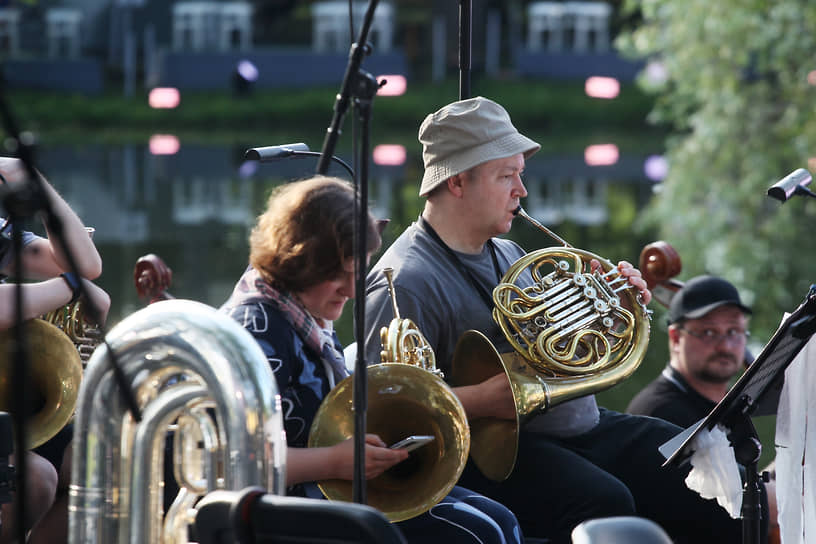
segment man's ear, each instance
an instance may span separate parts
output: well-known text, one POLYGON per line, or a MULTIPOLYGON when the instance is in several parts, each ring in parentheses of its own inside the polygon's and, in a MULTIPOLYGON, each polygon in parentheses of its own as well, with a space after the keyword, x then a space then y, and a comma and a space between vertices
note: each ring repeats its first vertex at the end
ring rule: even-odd
POLYGON ((455 197, 460 198, 463 193, 463 189, 465 181, 465 177, 463 173, 460 173, 450 177, 446 180, 446 184, 448 189, 455 197))
POLYGON ((679 340, 680 334, 680 328, 674 325, 670 325, 667 330, 668 334, 669 344, 670 349, 675 345, 676 345, 679 340))

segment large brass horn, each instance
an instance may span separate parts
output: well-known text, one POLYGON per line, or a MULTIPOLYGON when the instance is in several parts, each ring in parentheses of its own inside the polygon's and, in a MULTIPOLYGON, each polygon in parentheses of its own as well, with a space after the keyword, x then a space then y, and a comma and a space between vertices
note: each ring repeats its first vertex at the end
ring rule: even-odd
MULTIPOLYGON (((31 402, 28 426, 28 449, 38 447, 56 435, 73 417, 83 371, 88 360, 101 340, 100 327, 85 322, 81 299, 27 322, 27 344, 29 348, 29 375, 31 379, 31 402)), ((7 348, 0 355, 0 410, 10 411, 11 407, 12 368, 7 348)), ((0 334, 0 346, 9 347, 13 332, 7 329, 0 334)))
MULTIPOLYGON (((28 348, 28 371, 31 385, 28 397, 33 400, 29 407, 32 411, 27 422, 28 442, 26 449, 37 448, 55 435, 66 425, 73 415, 82 376, 82 364, 79 352, 69 338, 56 326, 42 319, 30 319, 25 324, 26 343, 28 348)), ((2 349, 0 356, 0 411, 11 411, 13 361, 9 348, 12 344, 14 331, 10 329, 0 332, 0 345, 2 349)))
MULTIPOLYGON (((395 315, 388 327, 381 330, 383 363, 368 367, 367 432, 377 434, 389 445, 411 435, 434 435, 434 441, 410 453, 409 458, 377 477, 366 482, 367 503, 382 512, 393 522, 409 519, 427 511, 447 495, 459 479, 466 463, 470 446, 470 437, 466 415, 462 404, 435 368, 435 357, 425 338, 411 320, 400 318, 393 289, 392 272, 389 268, 386 272, 395 315)), ((313 422, 308 443, 310 447, 332 446, 353 436, 354 426, 352 407, 353 379, 349 377, 340 382, 323 401, 313 422)), ((317 483, 325 496, 333 500, 352 501, 352 486, 350 481, 328 480, 317 483)))
POLYGON ((519 207, 517 214, 564 245, 533 251, 513 263, 493 292, 493 317, 515 351, 501 354, 484 335, 476 331, 466 331, 459 340, 453 357, 451 383, 457 386, 474 384, 503 371, 510 382, 516 407, 516 421, 487 418, 470 422, 473 441, 471 452, 474 462, 487 477, 497 481, 505 480, 513 470, 517 453, 519 429, 537 415, 560 403, 607 389, 627 378, 636 370, 646 353, 650 330, 650 314, 637 293, 611 262, 587 251, 574 248, 528 215, 519 207), (591 263, 595 259, 600 265, 600 270, 592 270, 591 263))
POLYGON ((269 363, 254 338, 233 319, 211 307, 191 300, 159 301, 128 316, 109 332, 105 341, 89 360, 77 404, 69 498, 69 541, 76 543, 188 543, 188 529, 198 497, 215 489, 237 490, 258 484, 273 493, 282 494, 285 486, 285 440, 277 385, 269 363), (163 502, 166 436, 173 429, 174 475, 181 490, 165 513, 163 502), (141 419, 136 421, 128 410, 111 362, 113 352, 126 387, 130 387, 141 412, 141 419))

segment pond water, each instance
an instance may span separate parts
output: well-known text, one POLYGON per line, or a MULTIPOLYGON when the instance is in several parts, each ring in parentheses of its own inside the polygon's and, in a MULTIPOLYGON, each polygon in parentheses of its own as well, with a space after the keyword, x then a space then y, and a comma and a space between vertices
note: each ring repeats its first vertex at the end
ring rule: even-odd
MULTIPOLYGON (((172 293, 179 297, 190 298, 216 306, 224 301, 247 262, 247 235, 272 186, 315 173, 316 157, 298 157, 271 163, 244 162, 243 152, 254 145, 228 147, 181 146, 175 154, 153 155, 148 145, 53 147, 37 150, 36 164, 85 222, 96 230, 94 238, 104 260, 104 272, 98 283, 112 295, 111 325, 143 305, 133 285, 133 268, 137 259, 148 252, 160 256, 173 271, 172 293)), ((621 223, 616 213, 631 215, 647 203, 653 185, 643 173, 644 157, 621 157, 613 166, 589 167, 578 152, 573 156, 534 155, 528 162, 525 181, 530 194, 523 204, 529 214, 557 231, 560 226, 590 243, 611 228, 610 223, 621 223)), ((422 204, 415 187, 421 174, 421 158, 408 155, 405 164, 385 166, 371 162, 369 170, 369 205, 376 216, 392 219, 385 236, 386 245, 420 212, 422 204)), ((523 242, 526 233, 534 247, 554 243, 523 227, 516 227, 508 236, 523 242)), ((639 239, 633 239, 632 249, 609 259, 637 259, 639 239)), ((333 163, 328 173, 348 178, 346 171, 333 163)), ((582 240, 568 239, 573 246, 581 247, 582 240)), ((586 248, 602 254, 598 246, 586 248)))
MULTIPOLYGON (((147 143, 121 145, 53 146, 36 150, 36 164, 87 224, 95 229, 94 239, 104 260, 104 271, 97 283, 112 296, 108 328, 147 303, 139 298, 134 284, 134 267, 139 257, 151 253, 160 256, 173 272, 169 293, 179 298, 190 298, 216 307, 225 301, 247 263, 249 230, 273 186, 315 173, 317 161, 314 156, 267 163, 247 162, 242 159, 247 148, 279 142, 251 142, 229 146, 182 145, 172 154, 155 154, 147 143)), ((632 224, 653 193, 654 183, 646 174, 650 154, 619 155, 613 164, 589 166, 585 150, 554 156, 539 152, 528 161, 524 178, 529 194, 523 203, 525 210, 573 245, 615 261, 625 259, 635 263, 644 244, 654 240, 649 233, 634 234, 632 224)), ((423 202, 416 193, 422 169, 421 156, 409 152, 403 164, 388 166, 371 162, 368 179, 370 206, 376 216, 392 219, 384 235, 384 248, 420 213, 423 202)), ((529 250, 558 244, 527 224, 518 221, 508 236, 529 250)), ((644 366, 653 368, 643 376, 646 382, 665 364, 665 335, 660 326, 653 327, 652 344, 644 366)), ((344 345, 354 341, 351 304, 335 326, 344 345)), ((612 394, 628 400, 637 386, 634 381, 630 387, 614 389, 612 394)), ((333 163, 328 173, 348 179, 347 172, 333 163)))

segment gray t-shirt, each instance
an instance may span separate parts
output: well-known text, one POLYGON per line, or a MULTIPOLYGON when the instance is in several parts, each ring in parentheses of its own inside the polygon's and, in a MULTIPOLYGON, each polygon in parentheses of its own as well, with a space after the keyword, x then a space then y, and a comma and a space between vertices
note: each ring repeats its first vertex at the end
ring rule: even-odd
MULTIPOLYGON (((494 345, 500 353, 511 351, 511 347, 490 314, 492 310, 469 279, 462 266, 490 293, 510 265, 525 254, 524 250, 512 241, 499 238, 492 239, 499 271, 495 267, 488 243, 479 255, 456 253, 457 260, 432 236, 425 223, 420 218, 420 223, 412 223, 386 251, 367 276, 365 320, 366 326, 365 355, 370 364, 380 362, 381 341, 380 328, 387 327, 394 316, 386 278, 381 270, 391 267, 394 271, 393 280, 400 317, 412 319, 434 350, 438 368, 449 376, 452 357, 458 340, 465 331, 473 329, 482 332, 494 345)), ((597 424, 599 416, 598 409, 594 396, 590 395, 555 406, 529 423, 524 429, 556 436, 572 436, 588 431, 597 424)))
MULTIPOLYGON (((10 264, 13 258, 12 245, 12 226, 5 218, 0 218, 0 281, 6 280, 6 275, 2 273, 10 264)), ((22 245, 24 248, 35 240, 40 239, 40 237, 30 231, 21 231, 22 245)))

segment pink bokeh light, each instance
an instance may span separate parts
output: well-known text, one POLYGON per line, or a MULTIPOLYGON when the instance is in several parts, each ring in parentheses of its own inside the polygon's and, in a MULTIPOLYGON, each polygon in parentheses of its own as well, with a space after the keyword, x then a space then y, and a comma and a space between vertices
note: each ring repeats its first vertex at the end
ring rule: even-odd
POLYGON ((405 147, 401 145, 393 144, 382 144, 374 147, 373 152, 373 160, 375 164, 389 166, 397 166, 402 165, 406 162, 407 154, 405 147))
POLYGON ((611 99, 616 98, 620 92, 620 84, 616 78, 597 76, 592 76, 587 79, 585 83, 585 91, 587 95, 594 98, 611 99))
POLYGON ((167 134, 155 134, 150 137, 149 144, 149 148, 152 155, 172 155, 177 153, 180 148, 180 144, 179 140, 175 135, 167 134))
POLYGON ((588 146, 584 152, 585 163, 590 166, 604 166, 616 164, 619 158, 619 152, 618 147, 614 144, 598 144, 588 146))
POLYGON ((178 89, 170 87, 156 87, 151 90, 148 97, 149 106, 153 108, 169 109, 177 107, 180 103, 180 94, 178 89))
POLYGON ((407 80, 405 76, 401 75, 382 75, 377 77, 377 81, 386 80, 386 84, 378 89, 377 95, 382 96, 402 96, 407 90, 407 80))

